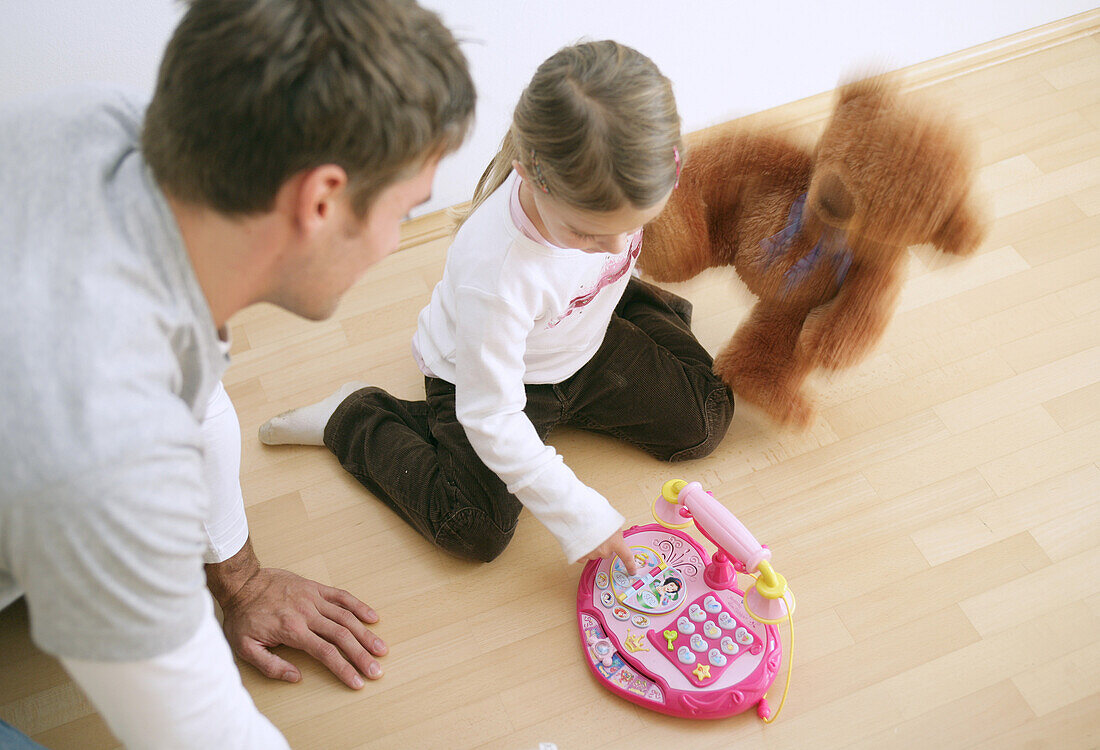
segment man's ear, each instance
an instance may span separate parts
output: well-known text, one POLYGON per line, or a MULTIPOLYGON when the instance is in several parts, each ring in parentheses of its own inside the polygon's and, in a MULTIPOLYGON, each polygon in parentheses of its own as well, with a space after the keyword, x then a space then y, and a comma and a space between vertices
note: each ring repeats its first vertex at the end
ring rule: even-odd
POLYGON ((340 200, 345 198, 347 193, 348 176, 343 168, 334 164, 325 164, 301 173, 294 208, 297 223, 303 230, 308 232, 318 228, 333 217, 338 208, 340 200))

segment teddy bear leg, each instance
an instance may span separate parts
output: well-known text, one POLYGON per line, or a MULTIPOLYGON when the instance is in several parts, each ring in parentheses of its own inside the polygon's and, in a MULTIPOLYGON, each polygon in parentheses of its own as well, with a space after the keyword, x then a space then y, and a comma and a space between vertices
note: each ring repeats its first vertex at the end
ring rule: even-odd
POLYGON ((759 302, 715 360, 714 371, 728 383, 736 396, 759 408, 778 424, 804 429, 812 423, 815 411, 812 401, 803 393, 801 387, 810 369, 805 362, 795 356, 795 348, 807 311, 759 302))
POLYGON ((936 229, 931 240, 936 247, 945 253, 958 256, 967 256, 973 254, 984 240, 988 227, 982 210, 971 197, 965 196, 955 207, 941 226, 936 229))

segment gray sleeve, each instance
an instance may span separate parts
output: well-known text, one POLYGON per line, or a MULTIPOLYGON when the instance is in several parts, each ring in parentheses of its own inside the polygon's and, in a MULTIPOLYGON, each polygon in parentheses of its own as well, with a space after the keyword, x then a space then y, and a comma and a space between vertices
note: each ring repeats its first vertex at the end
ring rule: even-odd
POLYGON ((209 502, 203 479, 200 449, 185 443, 153 446, 124 464, 81 477, 79 486, 71 482, 42 488, 35 496, 2 508, 0 522, 12 574, 27 596, 33 640, 46 652, 70 658, 111 661, 148 659, 176 648, 194 634, 202 617, 205 577, 202 561, 206 540, 203 525, 209 502))
POLYGON ((204 480, 198 403, 223 368, 212 319, 180 238, 139 154, 140 110, 115 93, 51 94, 0 116, 0 332, 0 597, 17 588, 27 596, 32 636, 42 649, 63 657, 105 661, 150 659, 182 644, 199 626, 205 577, 202 564, 211 499, 204 480))

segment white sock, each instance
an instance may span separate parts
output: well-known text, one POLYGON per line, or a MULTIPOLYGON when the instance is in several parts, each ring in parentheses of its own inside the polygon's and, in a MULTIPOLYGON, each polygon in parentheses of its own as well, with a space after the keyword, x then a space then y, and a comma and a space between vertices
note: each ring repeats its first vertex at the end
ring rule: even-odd
POLYGON ((324 446, 323 436, 327 423, 336 409, 351 393, 369 386, 369 384, 360 382, 349 382, 340 387, 337 391, 320 402, 288 411, 269 420, 259 427, 259 438, 262 443, 269 445, 295 444, 324 446))

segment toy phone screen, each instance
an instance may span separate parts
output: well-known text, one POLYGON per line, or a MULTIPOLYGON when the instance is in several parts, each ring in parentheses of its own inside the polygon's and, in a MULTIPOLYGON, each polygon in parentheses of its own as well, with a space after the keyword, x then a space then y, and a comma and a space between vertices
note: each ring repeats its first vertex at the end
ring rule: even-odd
POLYGON ((616 556, 611 567, 612 586, 617 600, 624 605, 634 610, 651 614, 660 614, 672 611, 681 605, 686 595, 686 586, 681 574, 664 560, 659 553, 645 546, 632 546, 631 550, 638 565, 638 573, 634 576, 629 576, 621 560, 616 556))

